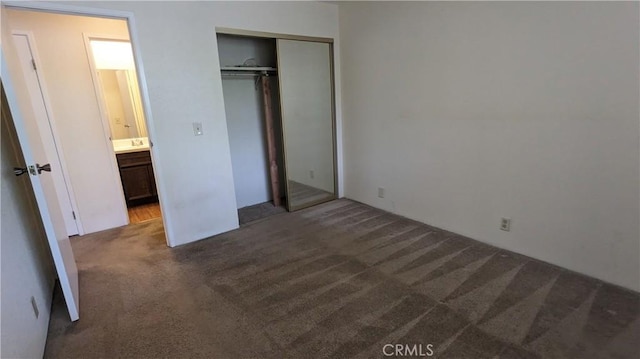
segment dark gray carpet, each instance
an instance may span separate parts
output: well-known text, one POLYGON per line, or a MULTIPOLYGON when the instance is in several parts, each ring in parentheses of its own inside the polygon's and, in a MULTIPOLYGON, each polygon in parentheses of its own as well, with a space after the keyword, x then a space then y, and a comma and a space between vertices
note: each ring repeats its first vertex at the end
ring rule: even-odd
POLYGON ((174 249, 166 248, 159 220, 74 239, 73 244, 80 273, 81 319, 71 325, 59 296, 54 304, 45 358, 361 358, 382 357, 385 343, 422 345, 425 355, 431 343, 439 358, 637 358, 640 335, 640 295, 618 287, 347 200, 337 200, 301 211, 273 216, 225 234, 174 249))
POLYGON ((238 209, 239 224, 242 225, 261 219, 269 217, 278 214, 286 212, 286 208, 282 206, 275 207, 272 202, 266 202, 262 203, 245 207, 238 209))

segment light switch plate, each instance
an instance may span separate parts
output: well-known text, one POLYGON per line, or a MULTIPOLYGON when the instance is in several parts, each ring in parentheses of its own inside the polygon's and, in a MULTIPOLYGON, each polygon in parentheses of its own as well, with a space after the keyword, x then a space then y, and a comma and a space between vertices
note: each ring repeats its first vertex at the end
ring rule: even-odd
POLYGON ((194 122, 193 124, 193 128, 194 134, 195 136, 199 136, 203 134, 202 125, 202 123, 200 122, 194 122))

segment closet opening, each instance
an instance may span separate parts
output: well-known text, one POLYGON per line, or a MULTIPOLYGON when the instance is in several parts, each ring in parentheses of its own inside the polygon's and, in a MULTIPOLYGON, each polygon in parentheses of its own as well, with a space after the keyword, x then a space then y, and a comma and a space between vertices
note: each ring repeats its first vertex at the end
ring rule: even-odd
POLYGON ((284 211, 296 211, 337 198, 335 102, 333 63, 333 40, 329 39, 218 28, 217 41, 228 132, 240 225, 284 211))
POLYGON ((282 123, 281 118, 275 39, 248 37, 223 34, 217 35, 225 107, 239 220, 241 225, 272 215, 285 212, 287 204, 283 155, 282 123))

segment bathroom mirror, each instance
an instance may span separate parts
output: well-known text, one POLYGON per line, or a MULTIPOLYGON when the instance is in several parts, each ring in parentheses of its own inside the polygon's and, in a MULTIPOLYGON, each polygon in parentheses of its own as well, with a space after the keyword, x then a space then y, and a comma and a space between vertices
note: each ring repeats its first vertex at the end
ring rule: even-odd
POLYGON ((112 140, 143 137, 147 137, 147 134, 135 72, 134 70, 116 69, 97 69, 104 101, 110 126, 112 140))
POLYGON ((283 136, 286 171, 286 181, 288 205, 290 211, 297 210, 336 198, 335 154, 333 103, 332 57, 331 44, 317 42, 277 39, 278 70, 280 90, 283 136))
POLYGON ((103 116, 107 116, 112 140, 130 139, 147 137, 147 133, 144 116, 131 45, 128 41, 97 39, 90 39, 90 46, 100 89, 99 94, 104 112, 103 116))

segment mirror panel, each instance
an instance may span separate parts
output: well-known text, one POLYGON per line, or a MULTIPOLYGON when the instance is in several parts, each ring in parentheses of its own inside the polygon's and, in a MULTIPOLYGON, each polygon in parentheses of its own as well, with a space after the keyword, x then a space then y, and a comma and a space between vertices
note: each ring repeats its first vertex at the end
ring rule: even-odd
POLYGON ((111 133, 112 140, 143 137, 147 137, 147 133, 135 73, 136 72, 132 70, 97 69, 100 82, 104 103, 106 107, 111 133))
POLYGON ((101 95, 108 119, 112 141, 148 137, 137 78, 131 45, 128 41, 96 39, 91 39, 90 43, 93 60, 98 77, 101 95))
POLYGON ((333 95, 331 45, 327 43, 277 39, 278 75, 279 77, 284 148, 288 205, 290 211, 300 209, 336 198, 334 140, 333 95))

